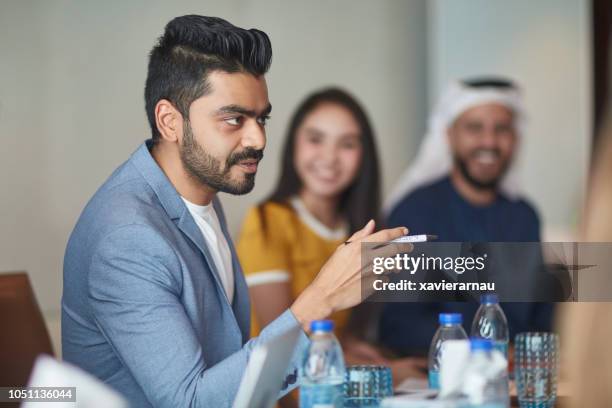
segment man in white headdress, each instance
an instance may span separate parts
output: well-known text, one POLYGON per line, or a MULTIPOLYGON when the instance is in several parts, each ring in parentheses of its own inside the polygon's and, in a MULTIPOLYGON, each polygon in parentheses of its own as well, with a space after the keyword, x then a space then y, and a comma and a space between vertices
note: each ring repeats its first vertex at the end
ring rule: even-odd
MULTIPOLYGON (((518 148, 524 136, 525 116, 519 88, 509 80, 498 78, 479 78, 451 83, 430 118, 428 131, 414 164, 407 169, 385 206, 388 226, 407 225, 411 234, 437 234, 440 241, 455 242, 473 241, 482 242, 527 242, 540 240, 540 223, 535 209, 520 196, 517 179, 518 148)), ((386 305, 381 321, 380 339, 384 344, 400 353, 425 351, 436 329, 438 313, 455 311, 463 314, 464 324, 469 325, 478 305, 473 303, 394 303, 386 305)), ((511 336, 516 332, 551 329, 552 306, 548 304, 515 303, 502 305, 509 321, 511 336)))

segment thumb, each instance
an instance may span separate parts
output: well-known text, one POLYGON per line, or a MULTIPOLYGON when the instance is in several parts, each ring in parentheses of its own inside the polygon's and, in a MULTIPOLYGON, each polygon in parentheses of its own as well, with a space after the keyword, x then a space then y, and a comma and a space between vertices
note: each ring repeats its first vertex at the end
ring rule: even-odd
POLYGON ((355 232, 349 239, 350 242, 354 241, 359 240, 366 237, 374 232, 375 226, 375 221, 372 219, 369 220, 363 228, 355 232))

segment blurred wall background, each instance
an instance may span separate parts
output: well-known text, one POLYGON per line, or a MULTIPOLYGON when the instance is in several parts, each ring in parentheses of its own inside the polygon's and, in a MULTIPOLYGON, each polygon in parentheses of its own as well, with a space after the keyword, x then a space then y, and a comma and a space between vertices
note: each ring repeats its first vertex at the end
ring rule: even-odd
POLYGON ((303 2, 276 0, 175 1, 12 1, 0 1, 0 271, 28 270, 58 352, 60 347, 59 320, 63 252, 68 236, 86 202, 105 179, 149 134, 143 103, 147 53, 171 17, 191 13, 221 16, 240 26, 261 28, 270 35, 275 53, 268 79, 271 101, 274 107, 268 130, 268 145, 253 194, 240 197, 222 196, 232 233, 236 233, 246 209, 264 197, 275 183, 286 123, 297 103, 311 90, 328 85, 341 85, 355 94, 365 105, 377 133, 383 173, 383 192, 387 194, 414 154, 425 129, 429 107, 447 80, 458 75, 493 73, 510 74, 524 84, 532 123, 525 148, 525 185, 553 237, 571 236, 585 185, 589 135, 588 0, 517 0, 510 3, 502 0, 416 0, 360 1, 348 0, 303 2))

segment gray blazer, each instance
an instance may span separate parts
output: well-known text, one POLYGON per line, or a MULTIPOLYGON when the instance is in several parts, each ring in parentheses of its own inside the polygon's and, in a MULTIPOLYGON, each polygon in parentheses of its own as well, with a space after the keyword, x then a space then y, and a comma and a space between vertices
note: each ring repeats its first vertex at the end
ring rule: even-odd
MULTIPOLYGON (((235 287, 234 303, 229 303, 204 238, 176 190, 150 155, 150 140, 141 145, 126 163, 119 167, 95 194, 82 213, 69 239, 64 261, 62 309, 62 342, 64 359, 91 373, 123 394, 134 407, 227 407, 232 403, 253 347, 298 325, 296 318, 289 310, 264 329, 259 337, 249 340, 250 312, 248 290, 228 232, 220 204, 215 198, 214 205, 232 252, 235 287)), ((309 341, 302 332, 284 384, 284 394, 295 386, 299 361, 309 341)))

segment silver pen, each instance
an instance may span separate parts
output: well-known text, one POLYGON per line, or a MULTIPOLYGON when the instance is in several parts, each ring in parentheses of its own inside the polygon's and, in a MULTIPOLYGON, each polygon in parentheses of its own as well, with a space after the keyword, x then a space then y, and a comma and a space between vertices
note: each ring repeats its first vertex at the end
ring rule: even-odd
MULTIPOLYGON (((390 244, 395 243, 416 243, 427 242, 438 239, 438 235, 428 234, 420 234, 418 235, 406 235, 384 243, 382 243, 374 247, 373 249, 377 249, 390 244)), ((344 244, 349 244, 352 242, 347 240, 344 244)))
POLYGON ((418 235, 408 235, 397 238, 391 241, 388 242, 391 243, 417 243, 426 242, 438 239, 437 235, 425 234, 420 234, 418 235))

